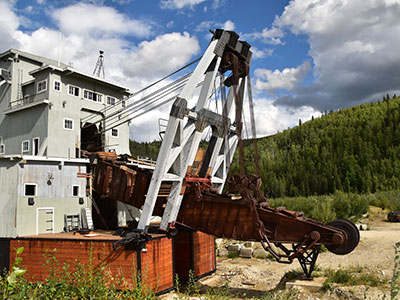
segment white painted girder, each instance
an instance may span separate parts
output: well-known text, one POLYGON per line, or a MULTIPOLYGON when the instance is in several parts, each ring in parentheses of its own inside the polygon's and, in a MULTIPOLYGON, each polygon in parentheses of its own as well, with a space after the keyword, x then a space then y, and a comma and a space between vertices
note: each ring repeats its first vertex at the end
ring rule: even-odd
POLYGON ((184 192, 183 183, 188 169, 193 163, 197 153, 201 139, 203 130, 210 125, 216 126, 218 130, 213 130, 214 139, 218 139, 209 150, 208 166, 211 170, 212 180, 217 186, 220 192, 222 191, 238 141, 235 126, 230 125, 229 117, 235 100, 235 94, 242 96, 245 79, 240 79, 239 85, 230 87, 229 93, 224 105, 224 110, 222 116, 208 111, 204 109, 208 104, 215 80, 221 61, 221 57, 230 36, 230 32, 223 32, 221 38, 212 40, 204 55, 174 104, 171 113, 157 160, 156 166, 151 179, 142 214, 137 228, 145 231, 149 224, 157 198, 162 181, 171 181, 172 185, 160 226, 161 229, 167 230, 170 223, 175 221, 178 215, 184 192), (203 79, 202 86, 194 110, 188 111, 186 105, 198 84, 203 79), (229 127, 228 133, 223 131, 223 125, 217 125, 224 121, 224 116, 229 124, 224 124, 229 127))

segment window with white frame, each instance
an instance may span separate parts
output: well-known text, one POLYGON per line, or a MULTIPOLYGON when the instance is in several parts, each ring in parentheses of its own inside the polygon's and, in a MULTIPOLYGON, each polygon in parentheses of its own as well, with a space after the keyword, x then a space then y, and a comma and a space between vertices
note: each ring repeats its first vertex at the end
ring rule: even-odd
POLYGON ((88 90, 84 90, 84 94, 83 97, 84 99, 96 102, 101 102, 103 101, 102 97, 103 95, 88 90))
POLYGON ((61 92, 61 82, 57 80, 54 80, 53 86, 54 90, 54 91, 61 92))
POLYGON ((72 85, 69 85, 68 88, 68 94, 74 96, 79 97, 80 92, 80 88, 72 85))
POLYGON ((114 137, 119 137, 119 130, 115 128, 114 128, 112 129, 111 130, 111 136, 114 137))
POLYGON ((43 92, 47 90, 47 80, 44 80, 37 83, 37 93, 43 92))
POLYGON ((122 108, 125 108, 126 106, 126 101, 122 101, 122 105, 121 103, 122 108))
POLYGON ((24 196, 27 197, 37 196, 37 184, 35 183, 25 183, 24 186, 24 196))
POLYGON ((26 141, 23 141, 21 145, 21 149, 23 153, 28 152, 29 152, 29 140, 24 140, 26 141))
POLYGON ((107 96, 107 105, 115 105, 116 101, 117 100, 113 97, 109 96, 107 96))
POLYGON ((73 185, 72 190, 72 196, 77 197, 81 196, 80 195, 80 186, 78 185, 73 185))
POLYGON ((66 130, 73 130, 74 128, 74 121, 72 119, 64 118, 63 121, 63 128, 66 130))

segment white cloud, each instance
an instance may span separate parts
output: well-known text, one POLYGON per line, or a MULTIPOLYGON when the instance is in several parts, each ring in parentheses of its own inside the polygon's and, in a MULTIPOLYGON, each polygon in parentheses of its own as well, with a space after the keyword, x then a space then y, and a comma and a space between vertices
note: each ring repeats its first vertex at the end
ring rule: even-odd
POLYGON ((290 91, 294 90, 299 83, 303 81, 311 69, 311 65, 309 61, 307 61, 296 68, 286 68, 281 71, 280 70, 256 69, 255 71, 255 75, 257 79, 255 85, 256 89, 260 90, 264 90, 271 94, 275 93, 278 90, 284 89, 290 91))
POLYGON ((398 17, 400 13, 400 0, 368 0, 362 1, 340 0, 296 0, 290 2, 281 16, 276 19, 274 26, 282 29, 288 29, 294 34, 307 35, 310 48, 309 54, 312 58, 315 68, 316 82, 307 89, 299 89, 293 97, 287 97, 277 100, 277 104, 294 105, 301 105, 310 104, 323 110, 349 106, 380 99, 383 94, 399 91, 400 65, 400 23, 398 17))
MULTIPOLYGON (((283 106, 275 106, 272 99, 264 98, 254 98, 254 115, 256 123, 256 129, 257 137, 269 136, 278 132, 294 126, 298 124, 300 118, 304 123, 313 117, 315 118, 320 116, 322 114, 318 111, 309 106, 305 106, 293 109, 283 106)), ((246 100, 244 103, 244 112, 248 136, 249 138, 251 137, 249 109, 246 100)), ((247 139, 245 128, 243 131, 247 139)))
POLYGON ((153 76, 156 74, 165 74, 174 70, 185 64, 194 55, 199 52, 200 47, 196 38, 191 36, 186 32, 182 33, 171 33, 158 36, 153 41, 142 41, 137 48, 129 55, 129 59, 124 64, 124 72, 130 76, 153 76))
POLYGON ((231 21, 229 20, 225 22, 222 26, 223 29, 230 31, 234 31, 235 29, 235 24, 231 21))
POLYGON ((151 26, 149 23, 130 18, 111 7, 103 6, 98 6, 90 4, 79 3, 55 10, 52 14, 53 19, 57 22, 59 27, 63 32, 70 33, 76 33, 88 35, 98 35, 104 36, 104 34, 119 34, 132 35, 140 37, 145 37, 150 35, 151 31, 151 26))
POLYGON ((4 51, 5 50, 12 47, 17 47, 17 43, 15 39, 14 35, 19 26, 19 21, 17 17, 12 10, 12 2, 4 1, 0 1, 0 35, 1 45, 4 51))
POLYGON ((188 7, 192 10, 194 6, 199 4, 205 1, 206 0, 161 0, 160 5, 162 9, 182 9, 188 7))
POLYGON ((212 30, 219 28, 231 31, 234 31, 235 29, 235 24, 233 21, 229 20, 225 21, 227 22, 221 23, 214 21, 204 21, 199 24, 196 28, 195 30, 196 32, 207 31, 206 37, 204 37, 208 40, 210 40, 212 36, 208 31, 211 29, 212 30))
POLYGON ((212 7, 214 10, 217 9, 222 6, 226 4, 225 3, 228 1, 226 0, 214 0, 212 6, 212 7))
POLYGON ((284 31, 280 28, 276 26, 274 26, 270 29, 266 28, 261 32, 255 32, 242 35, 242 38, 246 40, 260 40, 265 43, 267 44, 276 45, 283 44, 282 39, 284 36, 284 31))
POLYGON ((252 55, 252 59, 259 59, 271 56, 273 54, 274 50, 272 49, 265 49, 261 50, 255 47, 251 47, 252 55))

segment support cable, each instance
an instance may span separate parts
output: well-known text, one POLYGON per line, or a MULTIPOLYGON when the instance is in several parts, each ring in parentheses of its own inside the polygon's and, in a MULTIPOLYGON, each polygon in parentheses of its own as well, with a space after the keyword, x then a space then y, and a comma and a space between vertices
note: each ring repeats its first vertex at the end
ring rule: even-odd
MULTIPOLYGON (((125 111, 111 119, 108 119, 107 128, 106 128, 102 131, 105 132, 120 125, 114 125, 118 123, 120 119, 128 117, 130 119, 126 120, 129 121, 137 117, 139 116, 130 117, 129 114, 133 114, 139 111, 143 110, 146 112, 148 112, 161 106, 161 105, 169 102, 171 98, 170 99, 169 97, 167 101, 160 102, 163 104, 158 104, 156 103, 159 101, 163 99, 168 95, 173 93, 182 88, 185 84, 185 82, 180 85, 169 91, 160 97, 157 97, 151 100, 150 102, 139 105, 128 111, 125 111), (118 120, 114 119, 118 118, 118 120)), ((174 99, 180 94, 175 94, 172 98, 174 99)))
MULTIPOLYGON (((185 69, 199 61, 203 57, 201 56, 189 63, 175 71, 167 75, 147 86, 138 91, 131 94, 129 96, 127 99, 122 99, 118 101, 115 105, 117 105, 123 102, 123 101, 127 101, 132 98, 141 93, 161 82, 166 79, 172 76, 185 69)), ((97 112, 82 119, 82 122, 87 122, 98 115, 98 113, 104 113, 108 110, 112 108, 112 106, 108 106, 97 112)))
MULTIPOLYGON (((155 95, 159 94, 165 91, 166 90, 174 88, 175 85, 182 85, 182 82, 186 83, 189 79, 191 73, 189 73, 166 85, 148 95, 147 95, 136 101, 130 104, 125 108, 112 113, 107 116, 106 116, 100 120, 91 123, 91 125, 99 123, 105 120, 106 121, 112 119, 112 118, 121 114, 129 112, 130 110, 134 110, 138 105, 142 105, 142 103, 155 95)), ((85 122, 84 118, 81 122, 85 122)), ((89 125, 82 127, 84 128, 88 126, 90 126, 89 125)), ((112 107, 111 105, 110 108, 112 107)), ((87 119, 86 122, 88 121, 87 119)))

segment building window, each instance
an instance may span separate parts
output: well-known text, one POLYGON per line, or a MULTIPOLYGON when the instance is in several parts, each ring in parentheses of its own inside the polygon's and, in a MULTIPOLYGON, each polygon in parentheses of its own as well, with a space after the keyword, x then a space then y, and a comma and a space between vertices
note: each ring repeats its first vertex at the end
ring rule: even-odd
POLYGON ((47 90, 47 80, 44 80, 37 83, 37 93, 43 92, 47 90))
POLYGON ((57 80, 54 80, 54 91, 61 92, 61 82, 57 80))
POLYGON ((73 185, 72 194, 72 196, 77 197, 81 194, 79 192, 80 190, 80 186, 78 185, 73 185))
POLYGON ((68 94, 74 96, 79 97, 80 92, 80 88, 75 86, 69 85, 68 90, 68 94))
POLYGON ((28 152, 29 152, 29 140, 24 140, 26 141, 23 141, 21 145, 21 149, 23 153, 28 152))
POLYGON ((40 138, 38 137, 34 138, 33 137, 32 146, 32 155, 36 156, 37 155, 38 155, 39 146, 40 138))
POLYGON ((27 197, 37 196, 37 184, 31 183, 25 183, 24 186, 24 196, 27 197))
POLYGON ((121 103, 123 109, 124 108, 126 107, 126 101, 122 101, 122 105, 121 103))
POLYGON ((84 99, 97 102, 101 102, 103 101, 102 98, 103 95, 87 90, 84 90, 84 99))
POLYGON ((115 105, 116 101, 117 100, 113 97, 107 96, 107 104, 110 105, 115 105))
POLYGON ((29 94, 25 94, 27 95, 24 95, 23 100, 23 104, 27 104, 31 102, 33 101, 30 101, 34 99, 32 98, 31 98, 29 94))
POLYGON ((4 141, 2 136, 0 136, 0 154, 4 154, 5 152, 5 148, 4 141))
POLYGON ((73 130, 74 128, 74 121, 71 119, 64 118, 64 126, 63 128, 67 130, 73 130))
POLYGON ((114 128, 111 130, 111 136, 114 137, 118 137, 119 135, 118 129, 114 128))

